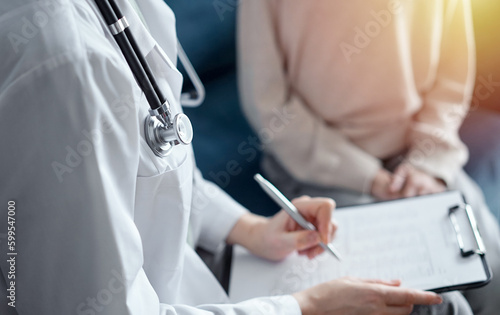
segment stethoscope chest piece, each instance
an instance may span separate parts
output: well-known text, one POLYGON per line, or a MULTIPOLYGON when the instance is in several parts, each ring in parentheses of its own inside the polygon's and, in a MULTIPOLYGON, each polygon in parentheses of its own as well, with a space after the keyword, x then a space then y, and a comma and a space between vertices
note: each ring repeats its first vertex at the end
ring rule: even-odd
MULTIPOLYGON (((97 5, 103 16, 124 57, 146 98, 150 106, 149 115, 145 121, 144 129, 146 141, 155 154, 160 157, 167 156, 175 145, 187 145, 191 143, 193 136, 193 130, 189 119, 184 113, 178 113, 174 117, 169 103, 156 81, 152 71, 147 61, 141 53, 137 43, 129 27, 127 20, 123 15, 115 0, 95 0, 97 5)), ((192 67, 179 44, 178 43, 181 54, 181 61, 185 60, 187 67, 188 73, 196 73, 192 67)), ((196 105, 203 101, 204 91, 202 84, 196 100, 191 100, 192 105, 196 105)), ((194 84, 199 86, 200 82, 194 84)), ((197 75, 193 75, 199 80, 197 75)))
POLYGON ((146 118, 144 126, 145 138, 147 143, 156 156, 163 157, 167 156, 175 145, 181 144, 186 145, 190 144, 193 138, 193 131, 191 123, 189 119, 185 114, 179 113, 174 118, 171 126, 167 127, 158 119, 156 117, 148 115, 146 118))

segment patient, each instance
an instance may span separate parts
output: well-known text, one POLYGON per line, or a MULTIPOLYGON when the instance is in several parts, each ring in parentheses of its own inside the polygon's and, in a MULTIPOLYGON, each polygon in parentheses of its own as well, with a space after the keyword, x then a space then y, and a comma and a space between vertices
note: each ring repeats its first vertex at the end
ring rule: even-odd
MULTIPOLYGON (((263 167, 268 177, 290 198, 301 195, 325 195, 335 198, 339 206, 435 193, 450 189, 461 190, 473 207, 488 249, 487 257, 494 274, 500 274, 500 230, 486 205, 481 191, 462 169, 468 157, 467 149, 458 136, 458 130, 468 110, 473 88, 475 72, 474 44, 469 0, 403 1, 376 0, 370 1, 353 0, 349 1, 254 0, 241 2, 239 16, 239 73, 241 97, 245 113, 264 144, 265 152, 263 167)), ((496 277, 487 287, 464 293, 475 314, 497 314, 500 307, 500 278, 496 277)))

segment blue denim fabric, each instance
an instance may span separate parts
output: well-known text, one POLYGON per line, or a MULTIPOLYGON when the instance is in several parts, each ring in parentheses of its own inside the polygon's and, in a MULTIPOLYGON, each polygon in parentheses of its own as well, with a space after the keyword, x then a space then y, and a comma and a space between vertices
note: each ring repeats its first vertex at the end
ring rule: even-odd
POLYGON ((476 181, 483 191, 485 196, 486 201, 491 211, 500 223, 500 113, 481 109, 469 112, 469 114, 462 126, 460 131, 460 135, 462 139, 468 147, 470 152, 470 158, 465 167, 466 172, 476 181))

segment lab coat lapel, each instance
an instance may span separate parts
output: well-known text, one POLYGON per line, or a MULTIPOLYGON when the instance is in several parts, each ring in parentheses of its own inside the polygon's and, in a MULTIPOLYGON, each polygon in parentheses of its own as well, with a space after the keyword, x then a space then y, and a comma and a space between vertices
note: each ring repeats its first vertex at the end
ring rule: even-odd
POLYGON ((132 6, 128 0, 117 0, 124 15, 127 19, 130 25, 130 29, 134 36, 138 44, 140 50, 143 56, 149 54, 156 44, 156 42, 150 34, 135 10, 132 6))

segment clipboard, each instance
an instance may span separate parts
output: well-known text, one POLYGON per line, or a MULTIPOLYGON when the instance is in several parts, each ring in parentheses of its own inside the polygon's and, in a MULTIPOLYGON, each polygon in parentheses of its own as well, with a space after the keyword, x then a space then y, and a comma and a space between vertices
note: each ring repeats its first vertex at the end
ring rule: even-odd
POLYGON ((323 254, 312 260, 293 254, 281 262, 272 262, 255 257, 241 247, 235 245, 230 279, 229 296, 233 303, 259 296, 290 294, 329 280, 346 276, 387 280, 400 279, 403 287, 410 287, 439 293, 457 290, 464 290, 481 287, 490 282, 492 275, 486 259, 487 253, 471 207, 459 191, 449 191, 443 193, 412 198, 339 208, 334 213, 334 218, 338 223, 339 229, 333 243, 344 257, 343 262, 338 262, 329 255, 323 254))
POLYGON ((478 225, 471 207, 467 202, 464 196, 462 194, 463 204, 450 207, 448 211, 448 215, 455 231, 457 243, 461 256, 465 259, 470 256, 474 255, 478 255, 481 259, 486 277, 485 281, 479 281, 452 286, 437 288, 431 290, 435 292, 439 293, 457 290, 465 290, 477 288, 487 285, 492 280, 492 273, 485 257, 486 253, 486 249, 484 242, 480 233, 478 225), (473 233, 475 245, 477 247, 467 250, 465 246, 461 228, 456 217, 458 211, 462 211, 467 215, 468 226, 473 233))

